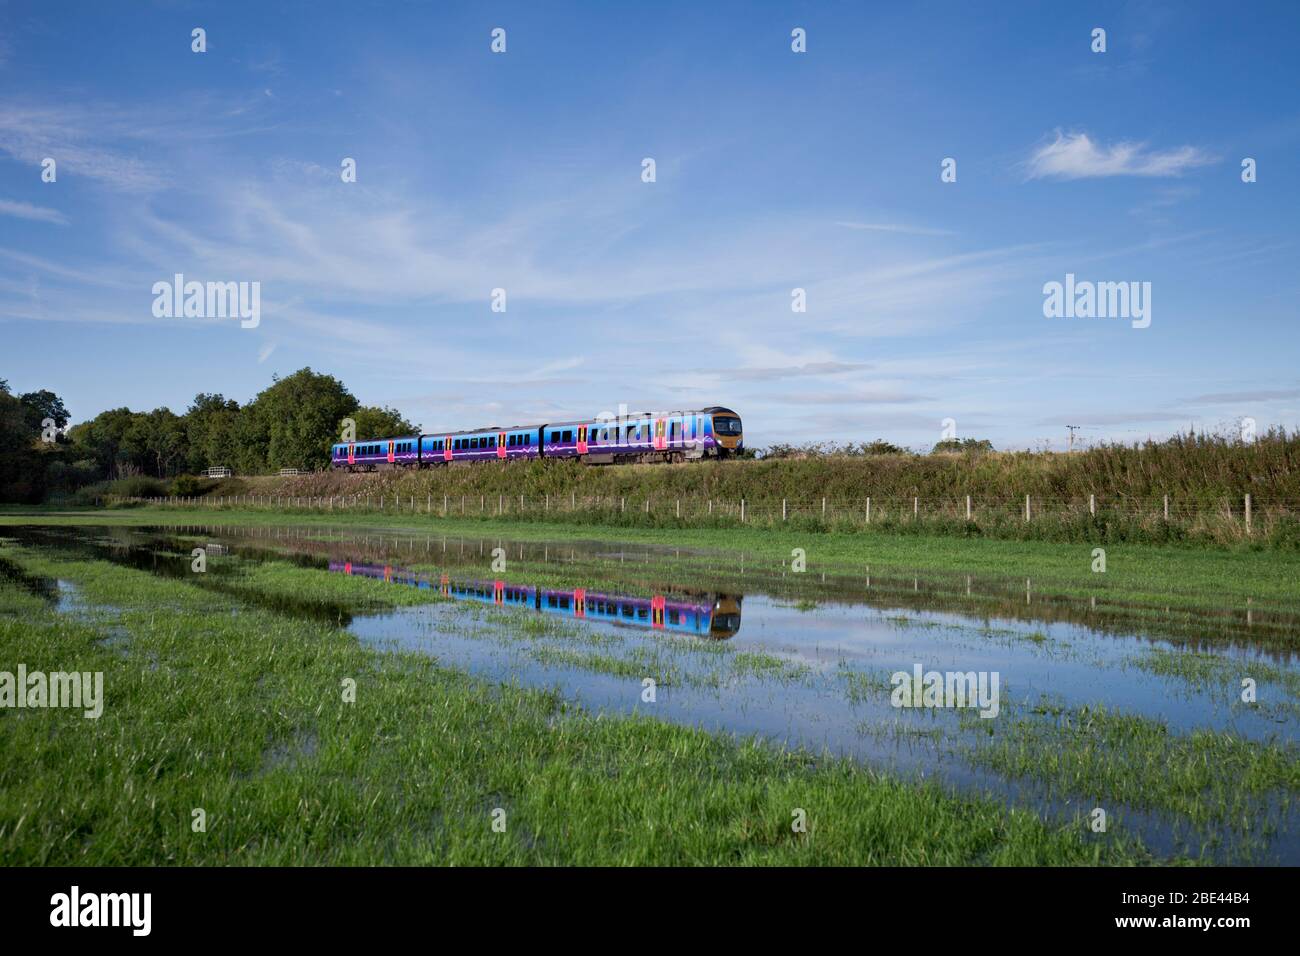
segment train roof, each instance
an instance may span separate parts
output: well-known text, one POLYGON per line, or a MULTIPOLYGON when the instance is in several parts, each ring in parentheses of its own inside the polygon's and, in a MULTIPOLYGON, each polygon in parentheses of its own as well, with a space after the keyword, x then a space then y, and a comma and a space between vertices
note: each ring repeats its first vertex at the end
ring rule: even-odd
POLYGON ((389 436, 361 439, 357 439, 351 442, 336 442, 330 447, 345 447, 350 444, 360 445, 361 444, 384 443, 391 441, 415 440, 421 437, 417 434, 412 433, 404 435, 389 436))

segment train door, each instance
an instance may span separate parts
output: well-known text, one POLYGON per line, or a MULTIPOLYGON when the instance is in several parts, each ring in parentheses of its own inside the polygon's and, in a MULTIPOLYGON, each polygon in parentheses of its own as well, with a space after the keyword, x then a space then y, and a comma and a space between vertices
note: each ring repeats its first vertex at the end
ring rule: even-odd
POLYGON ((584 455, 588 453, 588 444, 587 440, 588 432, 588 426, 582 425, 577 428, 577 450, 579 454, 584 455))
POLYGON ((350 466, 355 464, 355 443, 349 441, 347 448, 347 459, 350 466))
POLYGON ((664 595, 657 595, 652 598, 651 605, 651 624, 653 628, 664 628, 664 620, 666 601, 664 595))
POLYGON ((507 456, 507 448, 506 444, 507 436, 505 432, 500 432, 497 436, 497 441, 496 456, 500 459, 505 459, 507 456))
POLYGON ((574 616, 581 618, 585 617, 586 608, 585 597, 585 589, 578 588, 573 591, 574 605, 574 616))
POLYGON ((444 460, 450 462, 453 457, 452 446, 453 448, 453 440, 449 435, 444 438, 443 456, 444 460))
POLYGON ((658 450, 664 450, 667 446, 666 438, 665 434, 666 430, 666 424, 664 419, 656 419, 654 426, 654 448, 658 450))
POLYGON ((391 464, 395 462, 395 442, 391 440, 387 442, 387 452, 386 459, 391 464))
POLYGON ((499 580, 494 581, 494 603, 500 607, 504 602, 504 593, 505 585, 503 581, 499 580))

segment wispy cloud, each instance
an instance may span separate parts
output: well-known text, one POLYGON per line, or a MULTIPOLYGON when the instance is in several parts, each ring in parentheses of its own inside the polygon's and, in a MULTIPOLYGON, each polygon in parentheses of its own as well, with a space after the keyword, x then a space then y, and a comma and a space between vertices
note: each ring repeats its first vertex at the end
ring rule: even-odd
POLYGON ((849 363, 837 361, 817 361, 793 365, 758 367, 740 367, 729 369, 715 370, 721 379, 752 381, 768 381, 791 378, 816 377, 835 375, 867 368, 867 363, 849 363))
POLYGON ((1251 390, 1232 392, 1206 393, 1195 396, 1187 401, 1193 403, 1225 403, 1260 402, 1286 400, 1300 397, 1300 388, 1285 388, 1283 389, 1271 389, 1251 390))
POLYGON ((57 210, 46 207, 37 206, 26 202, 0 199, 0 214, 35 221, 64 225, 68 223, 66 216, 57 210))
POLYGON ((1148 150, 1144 143, 1120 142, 1108 146, 1095 143, 1085 132, 1063 134, 1058 130, 1053 141, 1038 147, 1024 164, 1028 179, 1046 178, 1068 180, 1119 176, 1160 177, 1178 176, 1190 169, 1217 161, 1198 147, 1187 145, 1163 151, 1148 150))
POLYGON ((853 221, 836 221, 835 225, 845 228, 858 231, 871 231, 902 234, 928 236, 945 236, 956 235, 952 230, 930 228, 892 223, 865 223, 853 221))

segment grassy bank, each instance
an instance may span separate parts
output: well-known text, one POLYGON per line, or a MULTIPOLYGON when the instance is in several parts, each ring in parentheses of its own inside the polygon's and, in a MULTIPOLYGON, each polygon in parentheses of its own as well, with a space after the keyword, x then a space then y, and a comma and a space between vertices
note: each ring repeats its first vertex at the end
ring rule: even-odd
POLYGON ((1106 446, 1072 454, 1041 453, 822 455, 791 459, 718 461, 677 465, 587 466, 571 462, 531 462, 352 475, 328 472, 289 477, 255 477, 199 482, 178 491, 168 482, 142 478, 83 490, 78 499, 85 503, 107 494, 144 497, 200 494, 206 498, 319 499, 392 507, 395 499, 459 513, 506 511, 535 519, 625 527, 730 527, 741 523, 741 501, 745 502, 744 522, 766 526, 790 525, 807 531, 866 529, 878 532, 1106 543, 1136 542, 1265 547, 1300 551, 1300 435, 1271 433, 1250 444, 1201 435, 1141 446, 1106 446), (1245 498, 1252 499, 1250 526, 1246 523, 1245 498))
MULTIPOLYGON (((70 710, 0 710, 0 855, 9 865, 54 864, 580 863, 1056 864, 1147 861, 1150 855, 1132 841, 1093 835, 1082 820, 1056 824, 987 800, 958 796, 930 784, 905 783, 847 763, 733 741, 643 718, 599 718, 564 704, 555 693, 480 683, 420 655, 370 652, 335 627, 280 615, 185 582, 104 563, 9 548, 4 553, 24 574, 73 582, 88 611, 61 614, 11 576, 0 584, 0 661, 34 670, 103 671, 106 700, 97 721, 70 710), (807 813, 807 833, 791 828, 798 810, 807 813), (344 681, 355 680, 355 703, 344 700, 344 681), (207 817, 203 833, 193 827, 199 808, 207 817)), ((393 592, 377 582, 350 582, 350 599, 372 605, 393 592)))

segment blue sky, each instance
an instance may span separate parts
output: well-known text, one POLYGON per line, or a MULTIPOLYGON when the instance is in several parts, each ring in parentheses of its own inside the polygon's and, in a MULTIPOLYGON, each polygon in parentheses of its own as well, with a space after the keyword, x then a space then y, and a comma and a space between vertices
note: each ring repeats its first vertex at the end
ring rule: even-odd
POLYGON ((1068 422, 1085 441, 1136 440, 1253 417, 1260 427, 1300 424, 1300 185, 1300 5, 1203 3, 808 4, 20 3, 0 4, 0 369, 15 391, 52 388, 79 422, 111 407, 183 409, 200 390, 246 401, 278 375, 307 366, 339 376, 365 404, 392 404, 429 430, 560 419, 610 410, 731 405, 744 415, 748 442, 888 440, 928 449, 950 417, 960 437, 990 437, 999 448, 1064 447, 1068 422), (154 317, 152 285, 178 273, 194 280, 260 282, 261 324, 245 329, 235 320, 154 317), (1151 282, 1151 320, 1045 318, 1043 286, 1070 273, 1082 280, 1151 282), (1242 158, 1257 160, 1258 182, 1241 182, 1242 158), (191 52, 192 28, 206 29, 208 52, 191 52), (941 161, 957 160, 957 182, 940 182, 941 161), (807 30, 807 53, 791 52, 793 28, 807 30), (494 27, 506 29, 506 53, 489 50, 494 27), (1091 52, 1093 27, 1106 29, 1106 53, 1091 52), (357 160, 357 182, 341 181, 343 158, 357 160), (41 182, 43 158, 57 160, 57 181, 41 182), (792 312, 792 289, 806 289, 807 312, 792 312), (492 289, 506 289, 506 312, 491 311, 492 289), (656 160, 656 182, 642 182, 643 158, 656 160))

